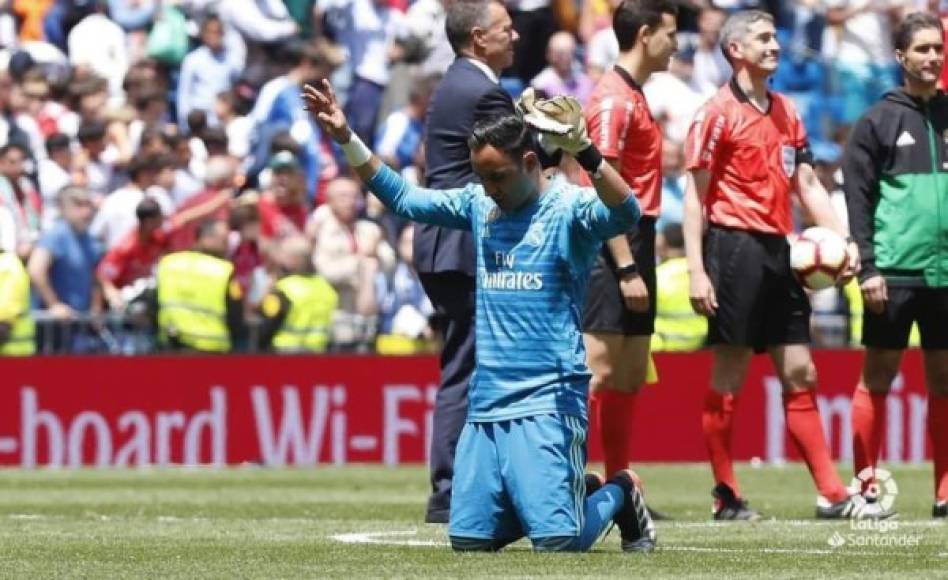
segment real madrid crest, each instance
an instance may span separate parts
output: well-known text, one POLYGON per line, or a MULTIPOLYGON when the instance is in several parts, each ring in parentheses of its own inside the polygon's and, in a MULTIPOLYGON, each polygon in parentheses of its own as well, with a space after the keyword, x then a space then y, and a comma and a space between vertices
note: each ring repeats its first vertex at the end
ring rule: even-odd
POLYGON ((545 238, 544 231, 544 224, 539 222, 538 222, 531 225, 523 238, 526 244, 538 247, 542 246, 545 238))
POLYGON ((486 217, 485 223, 483 229, 482 227, 481 236, 483 238, 490 238, 490 225, 495 221, 500 218, 502 213, 499 207, 495 205, 495 206, 490 209, 486 217))

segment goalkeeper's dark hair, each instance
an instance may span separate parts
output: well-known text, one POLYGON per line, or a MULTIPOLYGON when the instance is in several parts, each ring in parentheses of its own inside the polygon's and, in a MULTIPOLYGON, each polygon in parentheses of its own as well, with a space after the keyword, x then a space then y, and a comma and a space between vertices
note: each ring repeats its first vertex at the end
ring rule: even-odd
POLYGON ((663 14, 670 14, 677 17, 678 11, 678 4, 673 0, 623 0, 616 10, 613 15, 613 27, 619 46, 620 51, 624 52, 633 48, 637 40, 642 27, 656 28, 661 22, 663 14))
POLYGON ((519 161, 526 152, 538 150, 535 133, 529 128, 520 115, 514 114, 495 118, 490 118, 480 121, 474 125, 471 135, 468 139, 468 145, 471 152, 476 152, 489 145, 519 161))
POLYGON ((914 12, 907 15, 901 22, 896 29, 893 35, 893 45, 896 50, 904 51, 908 49, 916 32, 923 29, 934 29, 942 32, 942 24, 939 18, 934 14, 927 12, 914 12))

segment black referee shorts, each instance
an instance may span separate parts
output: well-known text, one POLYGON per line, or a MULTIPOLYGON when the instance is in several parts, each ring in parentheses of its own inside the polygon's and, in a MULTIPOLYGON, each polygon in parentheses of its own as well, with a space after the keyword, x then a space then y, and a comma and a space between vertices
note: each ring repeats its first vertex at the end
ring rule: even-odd
POLYGON ((885 309, 881 314, 876 314, 864 309, 864 318, 862 343, 868 347, 887 349, 905 349, 908 345, 912 322, 918 322, 922 349, 948 349, 948 288, 907 287, 889 286, 887 290, 888 298, 885 309))
POLYGON ((775 345, 810 343, 810 303, 802 287, 792 273, 789 257, 789 244, 784 236, 729 229, 711 225, 704 236, 704 265, 715 291, 718 304, 716 315, 709 318, 709 344, 721 344, 749 347, 760 353, 775 345))
POLYGON ((621 334, 627 336, 647 336, 653 334, 656 308, 656 297, 655 218, 643 216, 635 229, 627 234, 634 258, 649 295, 649 308, 645 313, 632 312, 626 308, 619 287, 619 280, 615 273, 616 264, 608 248, 603 246, 590 275, 583 315, 583 332, 621 334))

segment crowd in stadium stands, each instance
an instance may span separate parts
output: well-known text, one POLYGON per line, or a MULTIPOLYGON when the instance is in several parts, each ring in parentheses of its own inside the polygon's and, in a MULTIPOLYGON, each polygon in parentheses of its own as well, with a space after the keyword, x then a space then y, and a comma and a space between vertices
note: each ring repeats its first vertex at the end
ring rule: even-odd
MULTIPOLYGON (((268 300, 286 275, 279 258, 281 241, 306 239, 309 263, 292 267, 330 283, 328 339, 315 347, 398 353, 432 349, 438 322, 412 268, 412 231, 351 179, 340 152, 309 117, 299 96, 302 84, 330 76, 355 130, 389 164, 413 182, 424 183, 425 155, 423 144, 425 112, 438 79, 454 58, 444 31, 445 0, 5 0, 0 7, 0 248, 20 257, 29 276, 38 352, 144 352, 158 348, 147 303, 154 302, 153 274, 163 255, 192 249, 201 236, 226 231, 226 247, 218 258, 229 262, 246 329, 227 350, 273 348, 254 334, 254 321, 272 319, 280 306, 268 300)), ((922 0, 686 0, 679 21, 680 48, 667 72, 653 75, 644 90, 665 135, 662 200, 660 256, 671 260, 680 254, 684 164, 682 142, 696 110, 731 74, 717 43, 727 12, 757 6, 775 14, 783 50, 773 87, 793 98, 804 116, 820 178, 845 217, 839 162, 849 127, 878 96, 898 82, 889 33, 903 15, 919 9, 948 14, 948 3, 922 0)), ((619 52, 609 19, 616 0, 505 0, 520 37, 513 64, 500 81, 515 96, 529 85, 546 94, 571 94, 583 101, 619 52)), ((858 339, 850 328, 850 312, 861 312, 857 291, 829 289, 812 295, 816 345, 842 345, 858 339)), ((285 251, 295 256, 301 246, 292 242, 285 251)), ((808 217, 797 215, 798 227, 805 227, 808 217)))

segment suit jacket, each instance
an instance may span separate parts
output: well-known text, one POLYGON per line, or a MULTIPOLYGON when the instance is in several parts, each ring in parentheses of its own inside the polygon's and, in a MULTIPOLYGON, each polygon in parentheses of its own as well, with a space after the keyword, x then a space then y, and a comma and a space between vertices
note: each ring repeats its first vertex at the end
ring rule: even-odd
MULTIPOLYGON (((426 187, 437 189, 461 188, 478 180, 472 169, 467 141, 475 124, 482 119, 504 116, 515 112, 512 99, 501 87, 486 76, 484 72, 465 57, 458 57, 452 64, 433 94, 427 113, 425 139, 427 166, 426 187)), ((414 239, 414 263, 419 273, 450 272, 462 272, 473 276, 475 269, 474 241, 470 232, 420 224, 416 227, 414 239)))

